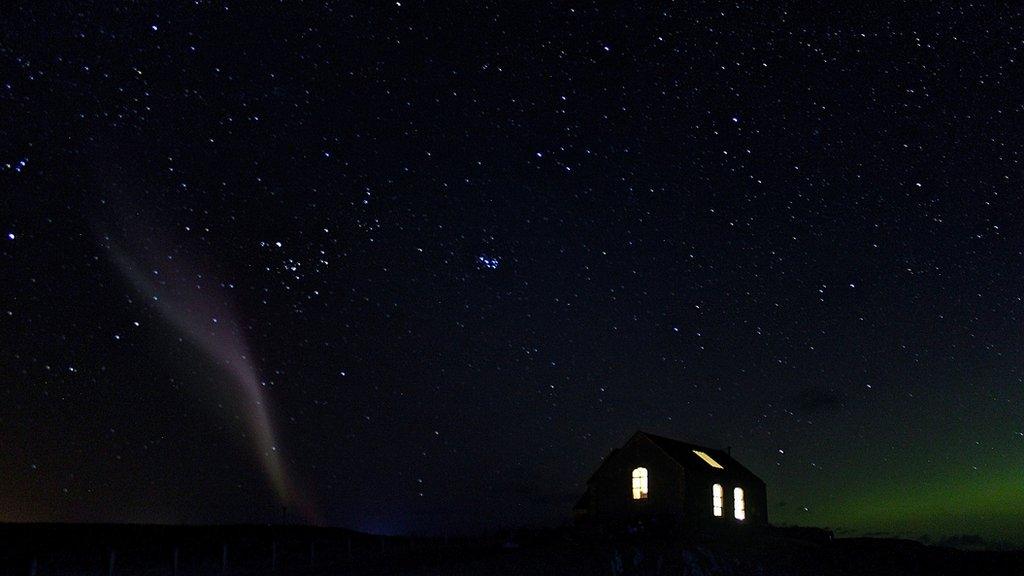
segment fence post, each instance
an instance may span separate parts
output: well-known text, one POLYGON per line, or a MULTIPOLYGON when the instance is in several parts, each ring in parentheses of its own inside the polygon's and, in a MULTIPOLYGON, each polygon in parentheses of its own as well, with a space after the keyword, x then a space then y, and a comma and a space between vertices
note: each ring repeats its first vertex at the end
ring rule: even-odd
POLYGON ((228 546, 226 542, 222 546, 222 574, 226 574, 228 569, 228 546))
POLYGON ((271 570, 276 572, 277 562, 277 544, 276 540, 272 540, 271 557, 271 570))
POLYGON ((178 576, 179 558, 179 549, 176 545, 173 550, 172 573, 173 576, 178 576))
POLYGON ((30 570, 29 572, 30 576, 37 576, 38 566, 38 562, 36 557, 33 557, 30 563, 30 570))
POLYGON ((115 571, 116 551, 112 548, 110 548, 108 556, 108 576, 114 576, 115 571))
POLYGON ((311 539, 309 546, 309 563, 311 567, 315 565, 315 541, 311 539))
POLYGON ((352 549, 352 539, 350 535, 346 537, 347 551, 347 558, 349 563, 351 563, 353 558, 352 549))

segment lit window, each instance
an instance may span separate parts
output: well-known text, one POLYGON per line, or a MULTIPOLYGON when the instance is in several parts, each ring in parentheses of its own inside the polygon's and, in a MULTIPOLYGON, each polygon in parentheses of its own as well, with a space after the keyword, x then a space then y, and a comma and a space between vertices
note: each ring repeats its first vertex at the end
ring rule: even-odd
POLYGON ((733 498, 734 504, 734 515, 737 520, 745 520, 745 513, 744 492, 742 488, 736 487, 734 490, 733 498))
POLYGON ((719 517, 723 516, 723 487, 719 484, 713 484, 713 510, 714 516, 719 517))
POLYGON ((695 454, 711 466, 718 469, 724 469, 724 467, 716 461, 710 456, 706 453, 702 451, 697 450, 693 450, 694 455, 695 454))
POLYGON ((634 500, 646 499, 648 496, 648 470, 643 467, 638 467, 632 471, 632 496, 634 500))

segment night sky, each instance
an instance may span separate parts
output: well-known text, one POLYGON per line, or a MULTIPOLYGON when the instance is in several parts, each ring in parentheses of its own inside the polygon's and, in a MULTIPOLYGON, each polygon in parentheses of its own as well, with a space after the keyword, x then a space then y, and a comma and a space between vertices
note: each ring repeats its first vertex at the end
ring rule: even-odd
POLYGON ((832 527, 841 535, 890 534, 937 540, 960 534, 1024 544, 1024 204, 1022 200, 1024 12, 979 6, 794 10, 771 4, 431 3, 401 1, 373 6, 227 3, 29 3, 4 10, 0 49, 0 521, 279 522, 316 522, 378 532, 453 532, 564 521, 603 456, 639 429, 731 451, 768 483, 771 522, 832 527))

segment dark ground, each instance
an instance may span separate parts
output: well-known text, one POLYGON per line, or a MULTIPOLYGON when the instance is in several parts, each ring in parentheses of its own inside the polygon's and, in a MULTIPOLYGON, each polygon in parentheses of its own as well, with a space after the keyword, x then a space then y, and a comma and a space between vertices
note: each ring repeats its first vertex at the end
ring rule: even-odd
POLYGON ((830 539, 822 532, 784 532, 716 541, 670 536, 609 536, 572 529, 509 532, 474 538, 422 538, 374 536, 341 529, 288 526, 146 526, 10 524, 0 526, 0 575, 214 575, 218 574, 353 575, 380 575, 391 574, 468 576, 493 574, 552 575, 800 575, 1024 575, 1024 551, 968 551, 926 545, 908 540, 861 538, 830 539))

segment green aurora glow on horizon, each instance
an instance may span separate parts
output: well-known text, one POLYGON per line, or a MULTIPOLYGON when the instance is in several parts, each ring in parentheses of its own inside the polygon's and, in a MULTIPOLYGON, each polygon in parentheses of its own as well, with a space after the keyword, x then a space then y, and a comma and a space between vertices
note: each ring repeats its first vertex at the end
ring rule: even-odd
MULTIPOLYGON (((783 493, 791 493, 795 487, 820 496, 813 499, 819 503, 805 510, 785 505, 771 507, 770 521, 775 524, 829 527, 839 536, 871 536, 908 538, 933 543, 959 535, 978 536, 991 545, 1024 546, 1024 450, 999 454, 983 450, 984 443, 970 447, 951 447, 938 442, 926 447, 904 448, 905 459, 891 458, 885 461, 868 457, 810 481, 783 481, 783 493)), ((769 485, 770 504, 778 502, 769 485)))

